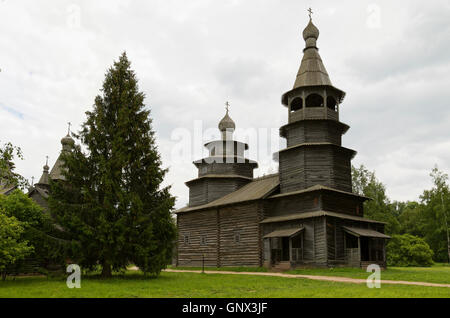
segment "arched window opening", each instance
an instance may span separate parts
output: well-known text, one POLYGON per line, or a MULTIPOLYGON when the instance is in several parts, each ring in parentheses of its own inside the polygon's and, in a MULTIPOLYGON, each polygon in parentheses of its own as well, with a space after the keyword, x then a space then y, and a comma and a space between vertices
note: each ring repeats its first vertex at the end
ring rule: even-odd
POLYGON ((324 106, 324 102, 323 97, 317 94, 312 94, 308 96, 306 100, 306 107, 322 107, 324 106))
POLYGON ((291 112, 293 112, 299 110, 303 108, 303 102, 302 98, 298 97, 291 102, 291 104, 290 108, 291 112))
POLYGON ((327 99, 327 107, 332 110, 337 111, 337 104, 335 98, 331 96, 328 96, 327 99))

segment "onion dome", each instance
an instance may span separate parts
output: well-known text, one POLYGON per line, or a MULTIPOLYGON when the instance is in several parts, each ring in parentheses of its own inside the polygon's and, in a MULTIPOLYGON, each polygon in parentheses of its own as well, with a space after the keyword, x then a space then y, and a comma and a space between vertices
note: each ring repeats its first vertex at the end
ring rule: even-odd
POLYGON ((218 127, 222 134, 222 139, 231 139, 233 133, 236 127, 235 122, 233 121, 229 115, 228 106, 227 107, 226 115, 223 118, 219 123, 218 127))
POLYGON ((70 150, 75 144, 75 142, 74 139, 70 136, 69 132, 66 136, 61 139, 61 143, 63 147, 63 150, 70 150))
POLYGON ((319 36, 319 31, 317 27, 313 24, 311 18, 310 20, 303 32, 303 37, 305 41, 309 38, 314 38, 317 40, 319 36))
POLYGON ((48 156, 47 159, 46 163, 43 167, 43 173, 37 185, 49 185, 49 171, 50 167, 48 165, 48 156))
POLYGON ((223 119, 220 121, 219 126, 218 125, 220 131, 230 130, 230 129, 234 131, 236 126, 234 122, 229 115, 227 110, 227 112, 223 119))

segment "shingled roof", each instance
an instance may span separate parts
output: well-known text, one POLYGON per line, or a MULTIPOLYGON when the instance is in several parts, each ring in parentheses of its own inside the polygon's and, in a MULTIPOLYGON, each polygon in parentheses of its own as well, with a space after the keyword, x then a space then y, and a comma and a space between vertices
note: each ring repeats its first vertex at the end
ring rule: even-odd
POLYGON ((59 155, 57 160, 51 170, 49 175, 50 179, 55 180, 65 180, 65 178, 63 174, 63 165, 62 154, 65 153, 70 152, 72 148, 73 148, 75 143, 73 139, 70 135, 70 131, 66 136, 61 139, 62 149, 61 154, 59 155))
POLYGON ((288 221, 305 219, 309 218, 325 216, 329 216, 338 218, 364 222, 371 223, 386 224, 386 223, 365 218, 353 215, 346 214, 327 211, 313 211, 315 212, 310 212, 298 213, 280 216, 271 217, 267 218, 260 222, 261 224, 274 223, 284 222, 288 221))
POLYGON ((329 187, 322 185, 318 184, 320 185, 315 185, 311 187, 304 189, 285 193, 277 194, 269 197, 270 199, 301 194, 303 193, 312 192, 316 191, 323 190, 341 193, 344 194, 351 196, 358 197, 364 200, 371 200, 371 198, 354 193, 340 190, 329 187))
POLYGON ((19 187, 16 185, 3 185, 1 186, 0 187, 0 194, 5 195, 7 195, 13 191, 17 188, 19 187))
POLYGON ((178 210, 174 213, 179 213, 188 212, 216 207, 221 206, 248 201, 252 201, 265 198, 272 193, 279 185, 279 176, 280 175, 276 174, 271 175, 255 179, 251 182, 247 184, 239 189, 223 197, 206 204, 198 206, 190 207, 189 206, 178 210))
POLYGON ((339 101, 342 101, 346 93, 333 86, 323 62, 319 53, 319 50, 317 46, 317 40, 319 36, 319 31, 315 25, 310 21, 303 33, 303 36, 306 44, 305 46, 304 53, 299 70, 294 83, 293 89, 283 95, 282 100, 283 104, 287 106, 287 96, 289 93, 305 87, 326 86, 332 88, 339 93, 339 101))

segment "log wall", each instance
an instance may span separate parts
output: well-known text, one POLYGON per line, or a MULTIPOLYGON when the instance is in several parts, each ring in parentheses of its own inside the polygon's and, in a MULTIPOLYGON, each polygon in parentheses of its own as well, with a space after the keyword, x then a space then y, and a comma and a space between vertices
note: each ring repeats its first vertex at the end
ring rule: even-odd
POLYGON ((202 211, 188 213, 177 214, 178 234, 178 266, 202 266, 202 257, 205 253, 205 266, 216 266, 217 264, 218 233, 217 220, 217 212, 214 210, 208 210, 202 211), (186 244, 184 240, 185 236, 189 236, 189 243, 186 244), (202 236, 206 236, 206 244, 202 244, 202 236))
POLYGON ((228 194, 237 190, 249 182, 249 180, 238 178, 204 178, 189 184, 189 206, 197 206, 205 204, 211 202, 228 194))
POLYGON ((202 255, 205 254, 205 266, 214 267, 239 266, 250 266, 255 267, 262 266, 263 261, 262 242, 262 235, 259 222, 263 219, 262 210, 258 202, 249 203, 219 208, 210 210, 181 213, 177 215, 178 233, 179 233, 178 244, 178 266, 202 266, 202 255), (202 236, 206 236, 206 244, 202 245, 202 236), (189 242, 187 245, 184 240, 185 236, 189 236, 189 242))
POLYGON ((280 190, 282 194, 311 187, 315 185, 322 185, 348 192, 352 192, 351 169, 351 159, 352 153, 348 151, 344 151, 331 145, 324 145, 320 146, 307 146, 290 149, 279 153, 280 190))
POLYGON ((299 144, 308 143, 329 142, 340 146, 341 144, 342 128, 339 128, 335 123, 328 121, 302 121, 290 126, 285 128, 286 132, 287 146, 288 147, 294 146, 299 144))

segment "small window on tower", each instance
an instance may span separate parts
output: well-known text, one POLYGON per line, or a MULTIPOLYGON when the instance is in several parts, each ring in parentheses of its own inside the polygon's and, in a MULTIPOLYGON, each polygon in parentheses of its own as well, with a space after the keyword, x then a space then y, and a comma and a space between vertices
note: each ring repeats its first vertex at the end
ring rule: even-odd
POLYGON ((306 107, 323 107, 324 105, 324 100, 322 96, 318 94, 310 94, 306 99, 306 107))
POLYGON ((183 239, 184 237, 184 244, 189 245, 190 243, 190 239, 189 235, 184 235, 183 239))
POLYGON ((290 109, 291 112, 294 112, 303 108, 303 102, 302 98, 298 97, 291 102, 290 109))

